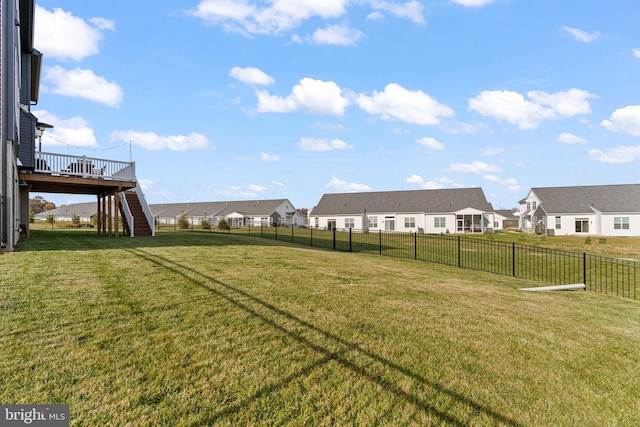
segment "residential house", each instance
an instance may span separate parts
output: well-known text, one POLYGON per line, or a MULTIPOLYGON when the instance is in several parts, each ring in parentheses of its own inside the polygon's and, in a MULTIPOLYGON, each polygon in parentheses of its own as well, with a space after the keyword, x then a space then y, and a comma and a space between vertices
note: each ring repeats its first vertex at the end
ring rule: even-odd
POLYGON ((324 194, 318 204, 309 212, 309 227, 333 229, 379 230, 430 233, 482 233, 494 228, 494 219, 493 208, 486 198, 481 188, 455 188, 451 189, 350 193, 324 194))
POLYGON ((13 250, 20 237, 21 224, 28 223, 29 207, 28 203, 29 191, 19 178, 19 173, 22 167, 33 161, 33 156, 37 118, 30 113, 30 106, 38 102, 41 61, 41 54, 33 47, 33 30, 35 5, 33 0, 2 0, 0 7, 0 90, 1 94, 0 113, 0 250, 13 250))
POLYGON ((531 188, 526 197, 520 201, 520 229, 524 231, 550 235, 591 235, 614 236, 640 236, 640 184, 628 184, 624 185, 611 185, 531 188))
POLYGON ((519 229, 520 221, 520 214, 519 209, 513 209, 509 210, 495 210, 494 215, 494 230, 515 229, 519 229))
POLYGON ((179 218, 183 216, 191 225, 199 226, 204 219, 214 226, 223 218, 232 226, 297 226, 303 223, 297 211, 288 199, 276 199, 271 200, 234 201, 156 204, 151 204, 150 208, 158 224, 176 224, 179 218))
POLYGON ((72 222, 74 217, 77 217, 80 222, 84 223, 88 223, 92 222, 95 215, 97 215, 97 206, 95 202, 89 202, 85 203, 81 203, 66 205, 47 211, 42 212, 34 215, 35 220, 46 220, 50 215, 54 220, 56 222, 72 222))

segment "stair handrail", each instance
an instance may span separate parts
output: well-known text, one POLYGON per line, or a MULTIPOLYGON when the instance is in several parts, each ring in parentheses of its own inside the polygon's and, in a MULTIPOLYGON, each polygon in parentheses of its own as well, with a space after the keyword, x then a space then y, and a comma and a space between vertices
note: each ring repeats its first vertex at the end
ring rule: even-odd
POLYGON ((151 230, 151 235, 155 237, 155 219, 146 200, 146 198, 142 190, 139 186, 135 186, 134 190, 139 196, 139 200, 146 218, 148 223, 151 230))
POLYGON ((135 222, 128 203, 125 193, 121 191, 120 196, 120 201, 122 206, 123 214, 126 220, 128 225, 129 225, 130 237, 135 237, 134 228, 135 222))

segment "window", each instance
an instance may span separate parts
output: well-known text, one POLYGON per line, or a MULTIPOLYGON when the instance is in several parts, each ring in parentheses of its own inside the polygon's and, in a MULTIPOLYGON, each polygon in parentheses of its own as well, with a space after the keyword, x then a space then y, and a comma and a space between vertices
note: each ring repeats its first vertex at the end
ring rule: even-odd
POLYGON ((576 219, 575 222, 575 229, 576 233, 588 233, 589 231, 589 220, 587 219, 576 219))
POLYGON ((617 230, 628 230, 629 228, 629 217, 614 217, 614 229, 617 230))
POLYGON ((446 217, 434 217, 434 227, 437 228, 445 228, 446 226, 446 217))
POLYGON ((371 216, 367 219, 369 219, 369 227, 376 228, 378 227, 378 217, 376 216, 371 216))
POLYGON ((355 222, 354 218, 345 218, 345 228, 354 228, 355 224, 355 222))
POLYGON ((405 229, 406 228, 415 228, 415 217, 406 217, 404 220, 405 229))
POLYGON ((538 202, 534 201, 532 203, 532 209, 535 210, 536 208, 537 203, 538 202))
POLYGON ((315 227, 318 228, 319 228, 319 219, 317 216, 315 219, 315 227))
POLYGON ((555 229, 561 229, 561 218, 560 216, 556 216, 555 219, 555 229))
POLYGON ((531 203, 529 202, 527 202, 527 210, 531 210, 531 203))

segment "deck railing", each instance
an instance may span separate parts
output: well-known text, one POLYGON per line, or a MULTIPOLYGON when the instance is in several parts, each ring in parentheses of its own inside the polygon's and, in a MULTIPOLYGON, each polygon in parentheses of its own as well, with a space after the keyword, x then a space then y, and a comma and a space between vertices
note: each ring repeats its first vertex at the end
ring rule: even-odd
POLYGON ((135 163, 80 156, 41 152, 35 152, 36 166, 33 172, 61 176, 74 176, 87 178, 114 179, 124 181, 135 181, 135 163))

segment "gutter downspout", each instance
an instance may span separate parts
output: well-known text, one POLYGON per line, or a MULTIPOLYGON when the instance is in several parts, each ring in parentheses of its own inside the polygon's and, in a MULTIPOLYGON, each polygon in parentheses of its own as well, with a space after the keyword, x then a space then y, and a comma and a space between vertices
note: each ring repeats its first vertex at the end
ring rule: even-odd
POLYGON ((8 104, 6 91, 13 90, 13 84, 10 88, 8 84, 8 65, 7 60, 12 60, 7 54, 8 39, 14 39, 10 35, 13 31, 13 25, 9 26, 8 21, 13 24, 8 17, 10 7, 7 5, 8 1, 2 0, 0 14, 1 12, 0 35, 1 52, 0 63, 0 67, 2 98, 0 109, 0 130, 1 160, 0 168, 2 172, 2 187, 0 191, 0 216, 2 220, 0 233, 1 237, 0 245, 0 249, 5 249, 7 246, 7 238, 9 230, 8 205, 7 200, 9 175, 8 166, 8 145, 7 138, 8 134, 7 129, 8 122, 7 105, 8 104))

